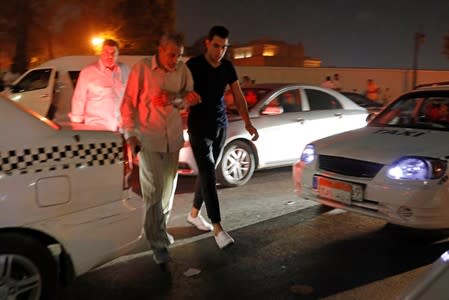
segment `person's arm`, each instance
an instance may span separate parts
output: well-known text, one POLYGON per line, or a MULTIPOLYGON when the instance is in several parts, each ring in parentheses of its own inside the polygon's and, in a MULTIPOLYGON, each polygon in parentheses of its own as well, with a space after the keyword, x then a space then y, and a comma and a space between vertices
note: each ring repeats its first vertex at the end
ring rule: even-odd
POLYGON ((137 137, 136 120, 138 109, 140 80, 143 75, 141 72, 143 72, 143 65, 137 63, 132 69, 129 75, 120 110, 121 114, 121 125, 123 132, 124 136, 134 153, 137 148, 141 144, 137 137))
POLYGON ((237 80, 230 84, 231 91, 233 95, 234 99, 234 103, 237 109, 245 124, 245 127, 248 132, 252 137, 253 142, 254 141, 258 139, 259 135, 256 128, 252 125, 251 121, 248 114, 248 109, 246 101, 244 97, 241 89, 238 80, 237 80))
POLYGON ((199 94, 198 94, 194 91, 194 87, 193 78, 189 68, 185 65, 185 74, 184 72, 185 80, 185 85, 182 93, 181 93, 185 107, 189 107, 190 106, 195 105, 201 102, 201 98, 199 94))
POLYGON ((87 99, 87 89, 89 81, 89 69, 83 69, 80 73, 77 82, 72 98, 72 104, 71 112, 69 115, 71 122, 78 123, 83 123, 85 115, 85 107, 87 99))

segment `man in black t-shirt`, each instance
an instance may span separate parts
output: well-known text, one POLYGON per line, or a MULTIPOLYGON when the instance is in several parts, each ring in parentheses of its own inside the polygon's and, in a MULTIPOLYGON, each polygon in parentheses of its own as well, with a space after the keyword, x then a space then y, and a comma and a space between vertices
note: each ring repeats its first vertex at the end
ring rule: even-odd
POLYGON ((234 99, 234 103, 245 124, 245 128, 254 140, 258 140, 258 133, 251 123, 245 99, 242 93, 235 68, 229 60, 223 58, 228 46, 229 31, 224 26, 215 26, 210 29, 207 39, 205 40, 206 50, 205 54, 190 59, 187 64, 192 74, 194 82, 194 91, 201 96, 201 103, 190 107, 188 119, 188 127, 190 142, 199 172, 197 177, 196 188, 192 209, 186 220, 201 230, 209 231, 213 229, 216 242, 220 249, 234 243, 232 237, 221 227, 221 218, 218 197, 216 187, 216 180, 215 169, 217 161, 223 148, 226 137, 226 129, 228 124, 224 99, 225 88, 228 84, 234 99), (200 211, 203 201, 206 206, 208 216, 212 222, 212 226, 201 216, 200 211))

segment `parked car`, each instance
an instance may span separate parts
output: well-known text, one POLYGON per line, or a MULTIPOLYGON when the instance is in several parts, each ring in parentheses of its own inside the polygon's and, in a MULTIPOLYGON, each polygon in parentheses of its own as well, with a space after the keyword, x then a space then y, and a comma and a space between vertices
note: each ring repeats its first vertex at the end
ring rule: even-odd
POLYGON ((368 98, 364 95, 354 92, 347 92, 343 91, 341 93, 352 100, 352 101, 365 108, 371 113, 372 112, 379 112, 383 107, 383 105, 368 98))
POLYGON ((405 93, 382 110, 366 127, 319 140, 308 144, 302 153, 298 162, 294 164, 293 171, 295 186, 299 196, 328 206, 383 219, 391 223, 408 227, 436 229, 449 227, 449 189, 447 161, 449 157, 449 86, 423 88, 405 93))
MULTIPOLYGON (((306 144, 316 139, 357 128, 364 127, 366 123, 367 111, 343 95, 335 91, 315 86, 296 84, 257 84, 242 89, 249 108, 249 115, 260 136, 257 141, 252 141, 250 136, 244 128, 244 124, 233 105, 232 94, 228 93, 224 97, 228 105, 229 126, 223 154, 217 168, 217 181, 224 186, 236 186, 245 184, 252 176, 254 171, 259 169, 291 165, 295 160, 306 144)), ((185 134, 186 142, 180 153, 180 164, 179 173, 184 174, 197 174, 197 167, 188 140, 189 135, 185 134)))
POLYGON ((78 124, 80 130, 66 129, 4 97, 0 97, 0 129, 0 223, 0 299, 53 300, 59 285, 69 283, 74 277, 129 251, 140 245, 145 211, 143 200, 129 188, 126 176, 129 172, 128 149, 119 133, 95 130, 78 124))
POLYGON ((449 280, 449 251, 446 251, 433 263, 428 271, 405 289, 400 297, 397 298, 400 300, 426 300, 430 299, 435 300, 448 300, 449 290, 448 284, 449 280))

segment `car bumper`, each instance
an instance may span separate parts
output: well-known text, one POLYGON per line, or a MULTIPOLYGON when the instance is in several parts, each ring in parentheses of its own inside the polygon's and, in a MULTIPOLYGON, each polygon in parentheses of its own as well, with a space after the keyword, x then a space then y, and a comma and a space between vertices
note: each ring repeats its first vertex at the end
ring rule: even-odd
POLYGON ((293 166, 293 175, 296 192, 300 197, 332 207, 386 220, 391 223, 414 228, 432 229, 443 228, 449 228, 449 189, 447 183, 439 181, 417 182, 409 182, 386 179, 380 180, 375 178, 385 178, 381 171, 376 177, 371 179, 350 177, 321 171, 315 169, 314 163, 306 166, 301 161, 293 166), (364 195, 359 199, 342 202, 320 196, 314 177, 323 176, 332 180, 362 187, 364 195))

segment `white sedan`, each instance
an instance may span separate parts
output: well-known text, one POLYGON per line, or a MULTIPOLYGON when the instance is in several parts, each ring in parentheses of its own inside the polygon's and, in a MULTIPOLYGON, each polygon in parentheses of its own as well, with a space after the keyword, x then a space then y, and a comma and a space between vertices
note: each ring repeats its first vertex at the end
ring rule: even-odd
MULTIPOLYGON (((257 84, 242 89, 249 107, 249 115, 260 136, 257 141, 252 141, 236 111, 233 105, 232 94, 228 93, 224 96, 228 107, 229 126, 223 154, 217 168, 217 181, 225 186, 236 186, 245 184, 252 176, 255 170, 266 168, 286 166, 294 163, 305 145, 314 140, 350 130, 366 126, 367 110, 359 106, 349 99, 336 91, 315 86, 296 84, 257 84)), ((197 168, 186 133, 186 142, 180 153, 179 174, 197 174, 197 168)))
POLYGON ((449 86, 433 88, 424 88, 406 93, 389 105, 363 128, 316 141, 306 146, 299 160, 293 167, 293 173, 296 189, 300 196, 328 206, 383 219, 391 223, 408 227, 436 229, 449 227, 449 190, 447 161, 449 157, 449 86))
POLYGON ((126 148, 120 135, 112 132, 87 130, 65 130, 58 125, 35 113, 24 109, 13 101, 0 97, 0 163, 0 299, 48 300, 54 298, 60 284, 65 283, 97 266, 129 251, 133 251, 143 237, 144 201, 129 188, 125 175, 129 173, 126 148))

